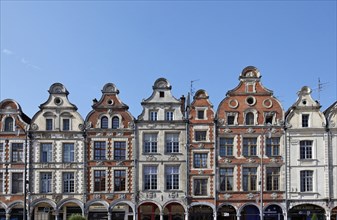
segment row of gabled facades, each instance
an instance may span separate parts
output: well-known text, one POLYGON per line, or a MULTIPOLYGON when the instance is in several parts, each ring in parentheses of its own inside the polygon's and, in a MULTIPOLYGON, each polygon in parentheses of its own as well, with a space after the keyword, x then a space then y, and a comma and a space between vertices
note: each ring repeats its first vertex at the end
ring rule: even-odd
POLYGON ((319 103, 311 98, 311 89, 305 86, 299 91, 297 101, 285 112, 271 91, 261 84, 259 71, 251 66, 245 68, 240 75, 237 87, 229 91, 215 110, 206 91, 200 89, 193 95, 177 99, 172 95, 170 82, 162 77, 154 82, 152 95, 141 102, 143 112, 136 118, 131 115, 127 106, 118 97, 119 91, 111 82, 103 86, 101 99, 93 99, 92 109, 84 119, 77 111, 77 107, 68 100, 68 91, 62 84, 56 83, 50 86, 48 100, 40 105, 40 110, 31 118, 23 113, 19 103, 11 99, 5 99, 0 104, 0 219, 66 220, 71 214, 79 213, 92 220, 101 219, 116 220, 137 219, 150 220, 225 219, 234 220, 263 219, 268 220, 299 219, 336 219, 337 213, 337 101, 323 112, 319 103))

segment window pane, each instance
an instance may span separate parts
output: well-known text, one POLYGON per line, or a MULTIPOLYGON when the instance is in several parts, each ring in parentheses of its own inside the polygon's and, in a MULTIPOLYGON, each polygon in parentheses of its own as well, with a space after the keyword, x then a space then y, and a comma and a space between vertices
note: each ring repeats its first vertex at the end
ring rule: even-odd
POLYGON ((157 189, 157 167, 155 166, 144 166, 144 189, 147 190, 153 190, 157 189))
POLYGON ((46 130, 52 130, 53 128, 53 120, 51 119, 46 119, 46 130))
POLYGON ((207 160, 208 154, 206 153, 195 153, 194 156, 194 168, 207 168, 207 160))
POLYGON ((166 152, 169 153, 179 153, 179 134, 166 134, 166 141, 165 139, 166 145, 166 152))
POLYGON ((112 123, 112 128, 115 129, 119 128, 119 119, 116 115, 114 118, 113 116, 112 123))
POLYGON ((179 189, 179 166, 167 166, 165 171, 166 175, 166 189, 170 190, 179 189))
POLYGON ((70 120, 68 119, 63 119, 63 130, 66 131, 70 130, 70 120))
POLYGON ((8 132, 13 131, 14 127, 13 125, 14 125, 13 119, 11 117, 7 117, 5 120, 5 126, 4 131, 8 132))
POLYGON ((114 160, 125 160, 126 158, 126 142, 114 142, 114 160))
POLYGON ((205 196, 207 195, 207 179, 195 179, 194 182, 194 195, 205 196))
POLYGON ((94 191, 105 191, 106 172, 104 171, 106 170, 95 170, 94 173, 94 191))
POLYGON ((256 176, 257 168, 244 168, 243 171, 243 190, 246 191, 255 191, 256 189, 257 178, 256 176))
POLYGON ((144 134, 144 153, 156 153, 157 151, 157 134, 144 134))
POLYGON ((63 192, 68 193, 74 192, 74 173, 63 173, 63 192))
POLYGON ((256 154, 256 150, 257 146, 256 147, 257 139, 258 138, 243 138, 243 155, 246 156, 254 156, 258 155, 256 154))
POLYGON ((126 171, 124 170, 115 170, 114 173, 114 191, 125 191, 126 189, 126 171))
POLYGON ((206 137, 207 131, 195 131, 195 140, 198 141, 206 141, 206 137))
POLYGON ((220 138, 220 156, 233 156, 233 138, 220 138))
POLYGON ((50 143, 41 143, 41 162, 52 162, 52 144, 50 143))
POLYGON ((19 193, 23 193, 23 174, 21 173, 12 173, 12 193, 14 194, 19 193))
POLYGON ((22 162, 24 161, 23 148, 23 143, 12 143, 12 162, 22 162))
POLYGON ((63 162, 74 162, 74 144, 72 143, 64 143, 63 146, 63 162))
POLYGON ((102 141, 95 141, 94 144, 94 160, 105 160, 106 158, 106 142, 102 141))
POLYGON ((104 115, 101 119, 101 128, 103 129, 107 129, 108 127, 108 118, 105 116, 104 115))
POLYGON ((220 172, 220 190, 225 191, 232 191, 233 189, 233 168, 221 168, 219 174, 220 172))
POLYGON ((52 192, 52 173, 48 172, 49 173, 40 173, 41 182, 41 186, 39 187, 41 187, 40 192, 43 193, 48 193, 52 192))

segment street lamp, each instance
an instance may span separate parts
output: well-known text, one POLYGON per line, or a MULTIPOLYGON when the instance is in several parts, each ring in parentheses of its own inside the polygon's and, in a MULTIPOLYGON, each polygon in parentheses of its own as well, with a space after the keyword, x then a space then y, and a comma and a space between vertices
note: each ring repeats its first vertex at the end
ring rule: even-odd
POLYGON ((266 138, 266 133, 268 133, 268 138, 271 138, 271 124, 269 123, 268 122, 267 127, 264 131, 262 136, 263 138, 263 142, 262 140, 263 145, 261 145, 260 154, 260 165, 261 169, 260 180, 260 209, 261 211, 260 216, 260 220, 263 220, 263 176, 264 172, 263 167, 263 158, 264 150, 263 150, 266 145, 265 142, 266 144, 265 136, 266 138))

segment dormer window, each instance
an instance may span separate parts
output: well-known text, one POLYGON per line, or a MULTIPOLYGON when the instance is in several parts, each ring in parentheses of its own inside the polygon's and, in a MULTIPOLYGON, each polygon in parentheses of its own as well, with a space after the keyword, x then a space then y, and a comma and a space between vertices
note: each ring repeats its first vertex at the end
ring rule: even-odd
POLYGON ((204 119, 205 118, 204 114, 205 116, 205 111, 203 110, 198 110, 197 113, 197 118, 200 119, 204 119))
POLYGON ((153 121, 157 121, 157 111, 150 111, 150 120, 153 121))
POLYGON ((115 129, 119 128, 119 118, 116 116, 115 115, 112 119, 112 128, 115 129))
POLYGON ((247 114, 246 112, 245 123, 247 125, 254 125, 254 113, 250 112, 248 112, 247 114))
POLYGON ((69 131, 70 129, 70 119, 63 119, 63 131, 69 131))
POLYGON ((14 118, 8 117, 5 119, 5 126, 4 131, 5 131, 9 132, 14 131, 13 124, 14 126, 13 119, 14 118))
POLYGON ((47 131, 53 130, 53 119, 49 118, 47 118, 46 121, 46 130, 49 130, 47 131))
POLYGON ((302 127, 309 127, 309 114, 303 114, 302 117, 302 127))
POLYGON ((104 115, 101 119, 101 128, 103 129, 107 129, 108 127, 108 118, 105 116, 104 115))

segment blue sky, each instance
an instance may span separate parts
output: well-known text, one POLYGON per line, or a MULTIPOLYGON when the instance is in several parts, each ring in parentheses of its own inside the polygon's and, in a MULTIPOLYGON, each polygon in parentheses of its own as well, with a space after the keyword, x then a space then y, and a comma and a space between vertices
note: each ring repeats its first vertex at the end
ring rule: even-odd
POLYGON ((263 85, 272 90, 286 111, 296 100, 298 92, 302 86, 310 86, 313 90, 312 96, 318 100, 318 78, 324 84, 320 96, 323 111, 337 99, 336 59, 336 19, 336 1, 186 1, 1 1, 1 90, 0 99, 12 98, 19 102, 24 112, 31 117, 39 110, 38 106, 46 101, 49 95, 47 91, 54 82, 63 83, 70 93, 69 100, 76 105, 84 118, 91 109, 92 99, 101 97, 101 90, 106 83, 113 82, 120 91, 120 99, 130 107, 131 112, 136 118, 141 112, 141 101, 151 95, 153 84, 158 77, 165 77, 171 82, 173 95, 177 98, 189 92, 191 81, 196 80, 193 85, 195 90, 204 89, 208 92, 211 101, 216 109, 228 90, 235 88, 239 83, 238 78, 243 68, 250 65, 256 66, 261 72, 263 85))

